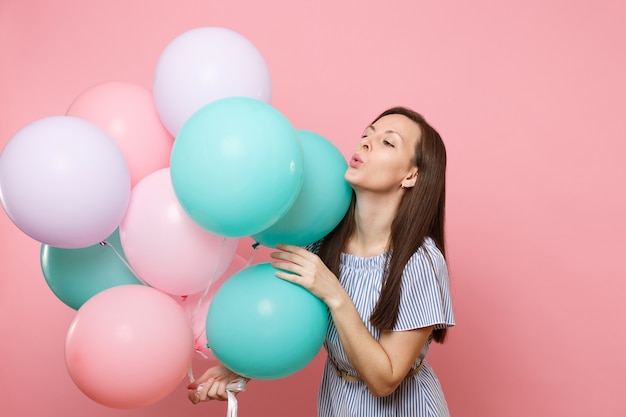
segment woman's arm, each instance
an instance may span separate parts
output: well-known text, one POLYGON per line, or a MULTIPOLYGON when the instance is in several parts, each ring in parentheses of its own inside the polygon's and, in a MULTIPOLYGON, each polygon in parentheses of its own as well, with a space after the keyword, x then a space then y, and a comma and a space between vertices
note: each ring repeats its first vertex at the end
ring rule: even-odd
POLYGON ((277 245, 278 252, 273 252, 271 256, 277 260, 271 264, 278 269, 276 276, 302 286, 322 300, 328 306, 339 336, 348 358, 373 395, 384 396, 394 391, 407 374, 427 341, 432 330, 432 326, 408 331, 392 332, 382 332, 379 342, 369 333, 352 301, 336 277, 325 265, 318 256, 299 247, 290 245, 277 245))

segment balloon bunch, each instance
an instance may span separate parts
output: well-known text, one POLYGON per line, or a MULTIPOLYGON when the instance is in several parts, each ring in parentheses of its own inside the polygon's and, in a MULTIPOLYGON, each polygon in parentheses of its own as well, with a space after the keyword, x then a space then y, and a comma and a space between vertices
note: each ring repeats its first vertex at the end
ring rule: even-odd
POLYGON ((0 201, 11 221, 26 234, 41 243, 40 261, 45 280, 56 297, 77 311, 66 338, 66 364, 73 381, 90 399, 117 409, 147 406, 170 394, 189 371, 194 354, 216 359, 244 376, 263 379, 281 378, 302 369, 320 349, 329 320, 323 303, 303 288, 276 278, 270 263, 252 265, 236 253, 240 237, 251 237, 259 245, 274 247, 278 242, 304 246, 323 238, 339 223, 347 211, 353 191, 342 178, 347 163, 334 145, 314 132, 294 128, 287 118, 271 105, 271 79, 265 60, 253 44, 235 31, 218 27, 200 27, 179 35, 165 47, 155 67, 152 91, 127 82, 105 82, 89 88, 72 102, 65 115, 39 119, 16 132, 0 155, 0 201))

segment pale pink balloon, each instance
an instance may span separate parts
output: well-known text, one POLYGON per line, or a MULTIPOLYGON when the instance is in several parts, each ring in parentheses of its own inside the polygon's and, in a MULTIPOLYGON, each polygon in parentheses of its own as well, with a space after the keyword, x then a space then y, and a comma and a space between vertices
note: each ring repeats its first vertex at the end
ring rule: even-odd
POLYGON ((238 238, 227 238, 213 234, 200 227, 184 212, 175 195, 171 181, 169 168, 163 168, 145 177, 132 189, 129 206, 119 227, 122 247, 130 265, 137 276, 150 285, 164 292, 175 295, 185 295, 197 293, 207 288, 212 281, 223 274, 233 259, 238 243, 238 238))
POLYGON ((66 337, 65 351, 66 365, 72 380, 83 393, 94 401, 109 407, 123 409, 144 407, 163 399, 174 391, 187 374, 193 360, 193 334, 186 313, 170 296, 153 288, 141 285, 122 285, 105 290, 95 295, 82 305, 71 324, 66 337))
POLYGON ((216 280, 210 284, 209 288, 198 293, 183 297, 176 297, 177 301, 182 305, 187 312, 194 335, 194 347, 197 357, 208 361, 212 361, 216 360, 211 351, 207 346, 206 327, 206 319, 209 306, 215 294, 223 283, 234 274, 242 269, 247 265, 248 261, 238 254, 235 254, 230 264, 225 272, 216 280))
POLYGON ((173 140, 172 136, 162 123, 156 109, 151 91, 139 85, 127 82, 104 82, 91 87, 78 96, 71 104, 67 111, 67 115, 76 117, 89 121, 98 126, 110 135, 120 148, 126 160, 130 173, 132 187, 147 174, 168 166, 173 140))

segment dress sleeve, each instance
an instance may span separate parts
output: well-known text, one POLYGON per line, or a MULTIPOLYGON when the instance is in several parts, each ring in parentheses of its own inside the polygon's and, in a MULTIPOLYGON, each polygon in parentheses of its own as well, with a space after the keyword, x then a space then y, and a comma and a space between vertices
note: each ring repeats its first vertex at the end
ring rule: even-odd
POLYGON ((412 256, 404 270, 398 318, 393 331, 400 331, 416 329, 433 325, 437 329, 449 327, 455 324, 452 307, 447 266, 444 257, 434 244, 430 242, 426 243, 412 256))
POLYGON ((319 240, 310 244, 304 246, 304 249, 308 250, 310 252, 317 254, 319 250, 321 247, 323 240, 323 238, 319 240))

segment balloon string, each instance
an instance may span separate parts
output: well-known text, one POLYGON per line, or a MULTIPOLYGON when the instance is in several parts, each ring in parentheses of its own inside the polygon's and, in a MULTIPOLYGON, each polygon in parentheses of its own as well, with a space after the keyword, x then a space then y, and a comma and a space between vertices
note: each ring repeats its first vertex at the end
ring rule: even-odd
POLYGON ((212 274, 208 284, 204 290, 197 303, 191 319, 192 325, 195 324, 202 302, 208 293, 211 287, 211 285, 217 277, 216 276, 218 270, 220 266, 224 249, 227 239, 228 238, 224 237, 221 244, 220 252, 220 256, 218 257, 218 261, 215 266, 212 274))
POLYGON ((244 267, 245 268, 251 265, 252 262, 255 257, 256 253, 258 252, 258 248, 260 244, 261 243, 256 242, 252 245, 253 251, 247 262, 244 267))
MULTIPOLYGON (((229 387, 235 391, 243 391, 245 386, 245 380, 235 380, 227 386, 227 390, 229 387)), ((213 280, 205 290, 199 300, 193 315, 192 316, 192 326, 196 318, 197 314, 202 301, 208 292, 211 284, 213 280)), ((252 262, 258 250, 259 243, 252 244, 253 252, 243 268, 248 267, 252 262)), ((190 382, 194 382, 193 369, 191 365, 188 370, 188 377, 190 382)), ((197 342, 200 338, 206 334, 206 326, 204 326, 201 333, 197 336, 195 338, 194 342, 197 342)), ((237 409, 236 399, 234 399, 234 417, 236 417, 237 409)), ((201 350, 197 349, 195 351, 205 358, 208 358, 201 350)), ((185 298, 185 303, 188 311, 189 304, 185 298)), ((225 238, 222 243, 222 250, 227 239, 225 238)), ((229 396, 229 410, 231 410, 231 402, 229 396)))
MULTIPOLYGON (((215 276, 217 271, 220 264, 218 261, 213 272, 213 277, 199 299, 193 314, 192 317, 192 325, 195 324, 195 321, 202 303, 207 294, 210 289, 211 285, 217 277, 215 276)), ((259 242, 252 245, 253 249, 253 253, 252 253, 244 267, 244 268, 249 266, 253 260, 258 250, 259 242)), ((226 241, 227 238, 224 238, 219 252, 223 252, 226 241)), ((196 337, 196 341, 207 332, 205 328, 201 334, 196 337)), ((222 256, 218 257, 221 261, 222 256)))
MULTIPOLYGON (((208 359, 208 357, 201 349, 198 345, 199 344, 199 340, 203 333, 199 334, 201 335, 196 335, 194 338, 194 351, 198 354, 205 359, 208 359)), ((185 310, 186 314, 190 317, 192 317, 192 314, 190 306, 189 297, 187 296, 181 296, 182 301, 185 308, 185 310)), ((191 319, 191 323, 193 323, 193 319, 191 319)))
POLYGON ((192 383, 196 380, 195 379, 193 373, 193 369, 191 365, 190 366, 188 369, 188 378, 191 384, 192 383))
POLYGON ((232 391, 228 390, 227 389, 228 402, 227 413, 227 417, 237 417, 237 412, 238 406, 236 397, 232 391))
MULTIPOLYGON (((223 257, 219 256, 208 284, 197 302, 190 320, 193 329, 195 325, 202 302, 208 293, 212 283, 217 277, 215 276, 220 265, 220 262, 223 257)), ((199 339, 206 334, 206 326, 202 326, 202 331, 194 337, 194 348, 197 344, 199 339)), ((191 363, 188 372, 188 377, 190 382, 194 382, 193 369, 191 363)), ((199 348, 195 348, 195 352, 199 354, 204 358, 209 358, 199 348)), ((224 237, 221 244, 220 251, 220 255, 223 252, 227 238, 224 237)), ((188 299, 186 296, 184 301, 188 315, 190 312, 188 299)))
POLYGON ((144 285, 149 286, 149 284, 139 277, 139 276, 133 269, 120 253, 118 252, 114 246, 105 240, 98 243, 102 246, 105 246, 110 247, 113 251, 134 276, 144 285))
MULTIPOLYGON (((226 391, 228 398, 227 417, 237 417, 238 409, 238 403, 234 393, 237 392, 245 391, 245 387, 248 379, 238 378, 227 384, 226 391)), ((249 266, 255 257, 259 243, 255 243, 253 246, 253 251, 244 268, 249 266)), ((210 287, 211 282, 202 295, 196 307, 196 310, 192 319, 192 324, 199 309, 202 300, 206 295, 210 287)), ((188 378, 192 384, 195 380, 191 364, 188 370, 188 378)), ((202 334, 196 337, 196 341, 207 332, 205 327, 202 334)), ((197 388, 198 393, 202 388, 202 384, 201 383, 197 388)), ((202 351, 196 350, 199 353, 206 357, 202 351)), ((224 239, 222 246, 223 247, 226 240, 224 239)))

